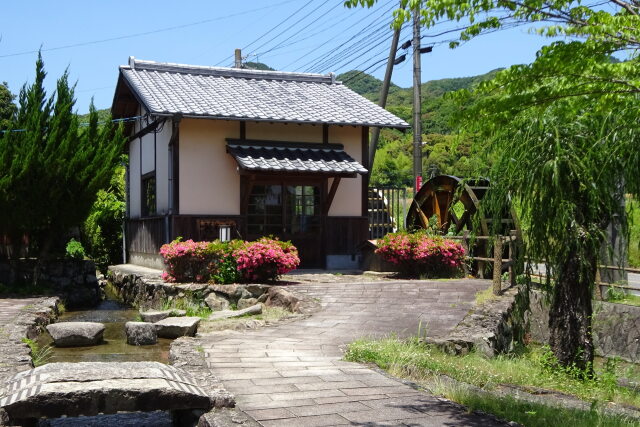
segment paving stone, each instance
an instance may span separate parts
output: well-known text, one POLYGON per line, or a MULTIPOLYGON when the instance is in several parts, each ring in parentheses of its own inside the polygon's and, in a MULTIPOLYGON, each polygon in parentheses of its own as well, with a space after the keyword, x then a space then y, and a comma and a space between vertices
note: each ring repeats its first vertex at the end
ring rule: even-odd
POLYGON ((364 366, 342 360, 344 345, 363 336, 386 336, 396 332, 400 337, 413 336, 420 330, 433 337, 445 335, 464 317, 477 292, 488 287, 491 281, 471 280, 456 280, 445 282, 417 281, 402 281, 335 283, 304 283, 288 286, 288 290, 320 300, 323 308, 307 319, 281 323, 271 327, 231 334, 211 333, 202 337, 211 373, 221 378, 228 390, 235 394, 238 407, 255 415, 263 426, 300 426, 357 424, 377 427, 389 425, 468 425, 497 426, 493 419, 476 415, 468 415, 458 407, 364 366), (457 301, 454 308, 449 300, 457 301))
POLYGON ((260 423, 266 427, 276 426, 299 427, 311 427, 330 426, 347 425, 351 424, 347 419, 335 414, 330 415, 314 416, 295 418, 291 418, 274 421, 265 421, 260 423))

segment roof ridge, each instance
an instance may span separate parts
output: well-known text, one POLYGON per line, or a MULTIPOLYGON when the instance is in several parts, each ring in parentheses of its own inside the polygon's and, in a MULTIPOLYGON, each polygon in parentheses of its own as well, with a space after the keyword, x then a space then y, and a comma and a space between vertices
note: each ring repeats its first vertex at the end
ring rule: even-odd
POLYGON ((130 56, 128 65, 119 66, 121 69, 142 70, 175 73, 205 75, 210 76, 229 77, 246 78, 262 80, 279 80, 336 84, 341 84, 341 82, 336 81, 334 73, 322 74, 262 70, 242 69, 225 67, 205 66, 184 64, 167 62, 159 62, 147 60, 141 60, 130 56))

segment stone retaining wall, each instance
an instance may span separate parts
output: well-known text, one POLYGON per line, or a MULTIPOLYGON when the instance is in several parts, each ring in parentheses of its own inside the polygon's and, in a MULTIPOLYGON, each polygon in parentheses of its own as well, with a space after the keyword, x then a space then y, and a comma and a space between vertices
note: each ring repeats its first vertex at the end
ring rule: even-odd
MULTIPOLYGON (((640 307, 594 300, 593 336, 597 354, 606 357, 618 357, 635 363, 640 362, 640 307)), ((542 343, 548 343, 550 332, 548 327, 549 309, 549 303, 541 291, 532 291, 530 297, 531 312, 528 319, 530 327, 530 333, 532 340, 542 343)))
POLYGON ((30 285, 34 284, 40 287, 46 288, 63 299, 68 309, 91 307, 97 305, 101 297, 100 289, 96 275, 96 268, 94 262, 89 260, 81 260, 65 259, 41 261, 37 259, 20 259, 0 262, 0 282, 9 286, 30 285))
POLYGON ((278 306, 295 313, 309 312, 313 303, 301 297, 278 286, 259 284, 232 284, 226 285, 194 283, 183 284, 167 283, 162 281, 159 271, 128 265, 109 266, 107 279, 120 299, 125 303, 140 309, 160 308, 164 301, 179 298, 188 297, 198 300, 202 300, 213 294, 229 305, 234 305, 241 309, 257 303, 263 303, 268 306, 278 306))
POLYGON ((427 341, 436 345, 446 352, 452 354, 465 354, 472 350, 478 351, 488 357, 492 357, 512 351, 516 343, 521 343, 526 331, 525 322, 525 314, 528 302, 525 293, 521 287, 514 287, 504 291, 502 295, 496 298, 475 306, 446 338, 431 339, 427 341))
POLYGON ((30 347, 22 341, 24 338, 35 339, 43 330, 45 326, 55 321, 58 315, 57 306, 60 298, 54 297, 34 298, 33 302, 23 307, 13 321, 0 327, 0 383, 18 372, 33 368, 30 347))

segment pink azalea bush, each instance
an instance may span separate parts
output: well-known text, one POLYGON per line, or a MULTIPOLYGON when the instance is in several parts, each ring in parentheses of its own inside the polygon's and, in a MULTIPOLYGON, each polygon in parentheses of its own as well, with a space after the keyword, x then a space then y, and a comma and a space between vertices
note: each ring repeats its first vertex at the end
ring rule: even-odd
POLYGON ((168 244, 162 246, 160 252, 166 266, 166 270, 162 275, 163 280, 170 282, 202 282, 213 281, 217 283, 232 283, 239 280, 252 281, 271 281, 277 279, 279 275, 284 274, 297 268, 300 262, 297 249, 291 243, 265 237, 253 242, 247 242, 236 240, 229 242, 195 242, 191 240, 183 241, 179 238, 168 244))
POLYGON ((293 270, 297 268, 300 262, 298 254, 297 248, 289 242, 284 242, 274 239, 264 237, 254 242, 247 242, 244 246, 237 249, 232 253, 236 260, 238 269, 241 273, 243 278, 250 281, 271 281, 276 279, 281 275, 293 270))
POLYGON ((464 263, 465 257, 465 251, 462 245, 452 240, 422 232, 413 233, 400 232, 387 234, 383 239, 378 241, 378 248, 376 252, 386 261, 398 266, 401 273, 414 277, 424 276, 431 277, 450 277, 459 274, 464 263))
POLYGON ((167 282, 206 282, 209 278, 211 269, 217 262, 220 256, 217 252, 208 251, 209 242, 196 242, 192 240, 183 241, 179 238, 170 243, 162 246, 160 250, 160 254, 163 258, 167 270, 162 273, 162 279, 167 282))

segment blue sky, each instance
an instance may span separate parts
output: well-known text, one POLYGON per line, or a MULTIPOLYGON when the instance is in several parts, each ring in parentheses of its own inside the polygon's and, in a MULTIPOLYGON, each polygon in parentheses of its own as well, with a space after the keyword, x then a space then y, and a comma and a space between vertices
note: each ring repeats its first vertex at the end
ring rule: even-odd
MULTIPOLYGON (((343 8, 341 0, 325 0, 163 1, 69 1, 55 2, 36 0, 29 2, 8 2, 3 5, 3 17, 0 29, 0 81, 7 81, 12 92, 17 93, 24 82, 33 79, 36 50, 41 46, 48 76, 48 88, 52 91, 57 77, 69 66, 72 81, 77 81, 77 109, 81 114, 87 111, 92 96, 98 108, 108 108, 111 104, 119 65, 126 63, 129 55, 141 59, 204 65, 230 66, 234 48, 242 48, 249 61, 259 60, 277 69, 292 71, 344 72, 354 68, 363 69, 378 63, 370 69, 378 78, 384 75, 384 63, 379 61, 388 54, 391 31, 384 28, 390 18, 389 11, 398 1, 380 0, 373 10, 343 8), (363 42, 352 46, 361 37, 363 42), (351 50, 339 51, 340 46, 351 50)), ((451 51, 445 44, 435 46, 433 52, 422 56, 423 71, 422 80, 475 75, 500 67, 532 61, 538 48, 550 41, 528 33, 526 26, 483 36, 451 51)), ((411 58, 395 68, 393 81, 404 88, 411 85, 411 58)), ((436 29, 422 31, 424 35, 452 27, 452 23, 443 23, 436 29)), ((412 37, 408 27, 403 32, 401 42, 412 37)))

